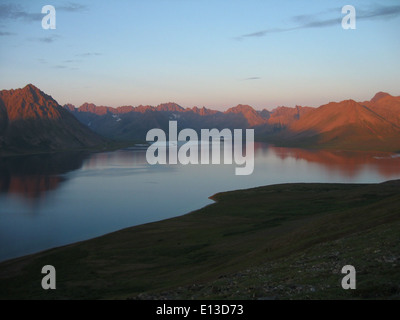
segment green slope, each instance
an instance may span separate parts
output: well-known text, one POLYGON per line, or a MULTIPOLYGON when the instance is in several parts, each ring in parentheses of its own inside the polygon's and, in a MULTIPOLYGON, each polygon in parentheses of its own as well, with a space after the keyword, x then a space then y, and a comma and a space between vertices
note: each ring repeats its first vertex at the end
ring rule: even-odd
POLYGON ((398 245, 400 220, 400 180, 383 184, 356 185, 352 184, 286 184, 218 194, 214 196, 216 203, 184 216, 127 229, 87 241, 47 251, 0 264, 0 298, 49 299, 90 299, 182 297, 203 298, 259 298, 273 296, 279 298, 398 298, 400 269, 393 266, 400 262, 400 249, 398 245), (351 292, 340 289, 341 276, 338 270, 343 264, 351 264, 361 271, 358 277, 359 285, 357 290, 351 292), (41 289, 41 267, 48 264, 55 265, 57 272, 57 290, 45 291, 41 289), (331 255, 336 259, 332 265, 331 255))

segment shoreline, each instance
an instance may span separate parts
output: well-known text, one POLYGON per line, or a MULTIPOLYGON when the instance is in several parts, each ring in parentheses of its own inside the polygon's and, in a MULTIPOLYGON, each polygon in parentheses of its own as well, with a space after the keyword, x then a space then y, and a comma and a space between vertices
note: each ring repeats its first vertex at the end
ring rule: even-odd
MULTIPOLYGON (((203 209, 216 203, 218 201, 211 199, 214 195, 207 198, 215 202, 206 205, 198 209, 193 210, 189 212, 176 216, 159 220, 152 221, 136 225, 129 226, 124 228, 109 232, 93 237, 61 245, 52 247, 31 253, 25 254, 20 256, 8 258, 5 260, 0 260, 0 266, 4 263, 12 262, 14 260, 19 260, 28 257, 32 256, 39 255, 48 251, 60 249, 70 246, 79 244, 88 241, 95 240, 102 237, 110 235, 130 229, 137 227, 145 226, 177 218, 182 217, 203 209)), ((226 191, 229 192, 231 191, 226 191)))
MULTIPOLYGON (((400 215, 396 210, 400 203, 400 196, 397 191, 400 184, 399 180, 378 184, 285 184, 219 193, 213 196, 218 201, 200 209, 177 217, 119 230, 99 237, 21 257, 0 263, 0 286, 5 288, 0 299, 18 298, 29 299, 136 299, 158 297, 167 291, 172 298, 189 298, 194 284, 201 284, 206 288, 223 276, 227 279, 235 278, 245 270, 257 270, 264 264, 284 265, 289 261, 295 262, 299 254, 307 261, 308 252, 318 251, 321 246, 328 246, 339 252, 340 260, 349 255, 338 244, 353 238, 351 250, 357 250, 353 263, 357 264, 368 256, 361 254, 370 247, 380 245, 373 239, 384 236, 379 230, 386 227, 386 236, 396 236, 400 223, 400 215), (38 285, 42 276, 37 270, 43 263, 56 266, 59 286, 54 292, 44 292, 38 285)), ((360 277, 375 279, 377 283, 392 281, 400 275, 391 265, 377 264, 383 269, 382 274, 364 273, 360 277), (394 274, 389 277, 387 268, 394 274)), ((240 294, 230 291, 212 292, 204 291, 202 298, 252 298, 263 294, 252 292, 250 296, 240 290, 240 294)), ((338 280, 331 274, 328 281, 333 290, 315 291, 323 297, 346 298, 345 293, 333 286, 338 280)), ((299 274, 293 269, 278 270, 277 278, 291 276, 297 283, 299 274)), ((283 299, 291 297, 280 290, 279 298, 283 299)), ((391 246, 380 251, 398 250, 391 246)), ((355 298, 356 291, 353 295, 346 293, 348 298, 355 298)), ((382 290, 377 293, 383 296, 388 295, 382 290)))

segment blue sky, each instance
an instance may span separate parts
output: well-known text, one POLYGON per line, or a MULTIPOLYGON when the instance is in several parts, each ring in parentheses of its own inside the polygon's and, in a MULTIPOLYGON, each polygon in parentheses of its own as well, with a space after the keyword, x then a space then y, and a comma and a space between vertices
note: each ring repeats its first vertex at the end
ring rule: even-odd
POLYGON ((173 101, 183 106, 204 106, 222 110, 238 104, 249 104, 258 109, 274 107, 280 105, 303 105, 318 106, 324 103, 346 99, 368 100, 378 91, 386 91, 394 95, 400 95, 400 2, 396 0, 374 1, 291 0, 279 1, 255 0, 209 0, 73 1, 14 1, 0 0, 0 89, 20 88, 31 82, 52 96, 61 104, 70 102, 78 106, 85 102, 111 106, 151 104, 173 101), (343 30, 341 26, 341 8, 349 3, 357 10, 357 30, 343 30), (45 30, 41 28, 42 6, 52 4, 56 9, 56 30, 45 30))

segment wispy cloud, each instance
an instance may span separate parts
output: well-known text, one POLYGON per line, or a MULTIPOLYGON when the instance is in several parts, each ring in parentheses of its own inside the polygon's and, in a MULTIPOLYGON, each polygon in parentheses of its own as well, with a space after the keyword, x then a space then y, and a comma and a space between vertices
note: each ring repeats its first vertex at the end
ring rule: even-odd
MULTIPOLYGON (((337 8, 331 10, 309 15, 300 15, 292 17, 292 21, 298 25, 292 27, 280 28, 272 28, 258 31, 242 35, 234 39, 241 40, 248 38, 264 37, 270 34, 305 29, 331 27, 329 26, 341 25, 342 17, 329 18, 321 19, 321 16, 328 13, 337 12, 341 13, 341 8, 337 8)), ((357 20, 363 20, 385 19, 394 18, 400 16, 400 5, 388 6, 376 5, 368 10, 364 9, 357 9, 357 20)))
POLYGON ((394 18, 400 16, 400 5, 389 6, 385 6, 379 5, 380 6, 375 6, 375 8, 371 10, 358 10, 358 18, 360 19, 364 19, 385 18, 394 18))
POLYGON ((251 77, 243 79, 243 81, 259 80, 262 78, 260 77, 251 77))
POLYGON ((15 35, 15 33, 8 32, 0 31, 0 36, 8 36, 15 35))
POLYGON ((256 37, 263 37, 267 35, 267 34, 274 33, 287 32, 285 31, 293 30, 293 28, 270 28, 272 29, 267 29, 259 31, 254 32, 236 37, 237 40, 241 40, 245 38, 256 37))
POLYGON ((76 54, 76 56, 81 57, 89 57, 96 56, 100 56, 103 54, 96 52, 88 52, 86 53, 76 54))
POLYGON ((52 43, 59 39, 60 37, 57 35, 51 35, 49 36, 37 38, 32 39, 34 40, 45 43, 52 43))
POLYGON ((64 69, 73 70, 79 70, 79 68, 75 66, 71 67, 70 65, 57 64, 59 65, 54 65, 50 68, 62 70, 64 69))
POLYGON ((0 4, 0 19, 4 21, 5 20, 14 20, 18 19, 27 21, 31 22, 32 21, 40 21, 43 17, 43 15, 39 12, 34 13, 25 11, 20 5, 10 4, 0 4))
POLYGON ((67 64, 72 63, 78 63, 82 61, 80 60, 68 59, 70 60, 64 60, 63 63, 69 63, 67 64))
POLYGON ((87 6, 76 3, 73 3, 71 2, 64 5, 56 6, 56 10, 59 10, 69 12, 78 12, 87 11, 88 9, 88 7, 87 6))
MULTIPOLYGON (((11 20, 21 20, 29 22, 41 21, 44 16, 39 9, 38 12, 28 12, 20 5, 13 4, 9 3, 10 4, 0 4, 0 21, 11 20)), ((80 12, 89 10, 87 6, 76 3, 71 2, 63 5, 55 5, 55 9, 58 11, 71 12, 80 12)))

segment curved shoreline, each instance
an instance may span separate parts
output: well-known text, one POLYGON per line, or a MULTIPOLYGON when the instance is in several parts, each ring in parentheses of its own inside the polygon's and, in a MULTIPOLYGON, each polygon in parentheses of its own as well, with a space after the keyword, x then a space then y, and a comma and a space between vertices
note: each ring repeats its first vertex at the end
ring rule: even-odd
MULTIPOLYGON (((205 288, 222 276, 232 279, 243 270, 257 270, 266 264, 278 265, 274 277, 281 278, 287 276, 299 281, 297 270, 283 268, 289 260, 294 263, 300 254, 307 263, 308 252, 318 252, 319 248, 327 246, 339 254, 341 260, 355 250, 353 258, 355 264, 361 263, 367 256, 363 252, 376 245, 376 238, 398 236, 400 221, 400 196, 398 192, 399 180, 378 184, 286 184, 220 193, 217 202, 185 215, 125 229, 92 239, 0 263, 0 286, 5 289, 0 293, 0 299, 113 299, 149 297, 159 297, 162 292, 176 292, 177 288, 191 288, 193 284, 203 284, 205 288), (52 292, 44 292, 40 287, 40 267, 48 264, 54 265, 57 270, 58 289, 52 292), (342 244, 352 238, 353 247, 347 252, 343 251, 342 244), (384 234, 380 232, 382 228, 386 230, 384 234)), ((370 278, 377 283, 394 283, 400 275, 392 266, 375 262, 375 267, 383 270, 378 276, 367 272, 362 275, 367 283, 370 278), (388 267, 392 273, 388 276, 388 267)), ((315 297, 356 298, 335 288, 336 278, 331 275, 325 280, 319 274, 313 278, 326 281, 332 289, 317 290, 315 297)), ((220 292, 205 291, 199 298, 252 298, 255 292, 247 293, 240 291, 237 295, 227 289, 220 292)), ((171 298, 187 297, 191 291, 183 290, 181 296, 171 294, 171 298)), ((379 289, 377 295, 388 298, 384 290, 379 289)), ((400 250, 391 246, 383 250, 397 250, 394 255, 400 250)), ((279 298, 288 298, 281 289, 279 298)))

